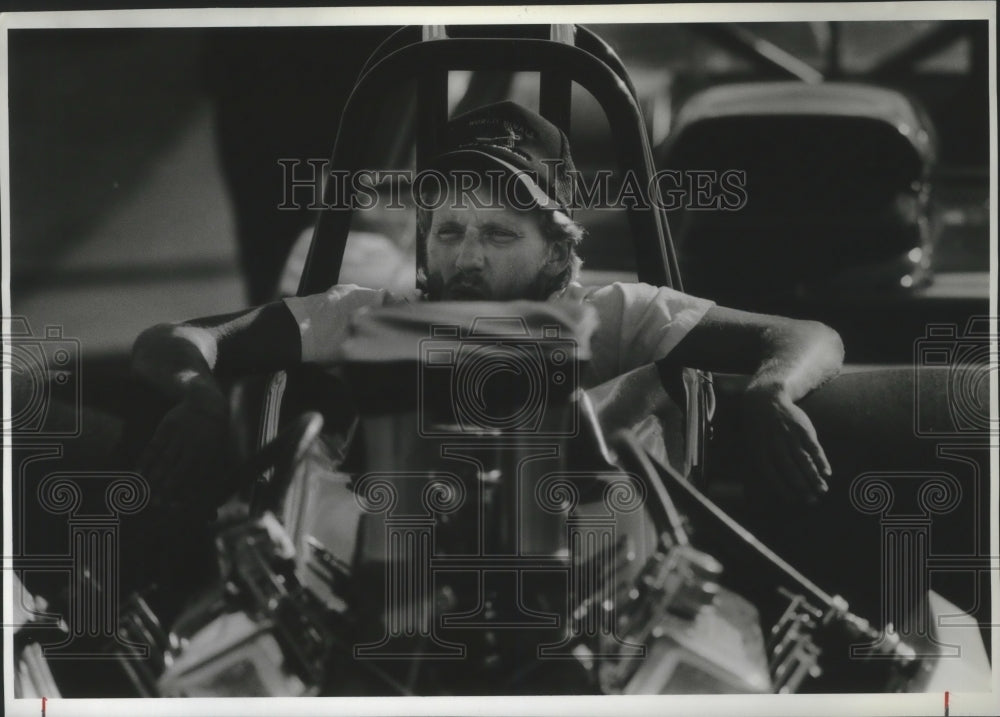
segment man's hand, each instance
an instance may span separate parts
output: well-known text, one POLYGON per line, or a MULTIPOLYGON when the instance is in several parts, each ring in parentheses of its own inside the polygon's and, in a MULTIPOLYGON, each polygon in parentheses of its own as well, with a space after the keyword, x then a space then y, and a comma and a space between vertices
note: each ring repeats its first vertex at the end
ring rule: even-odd
POLYGON ((832 476, 831 467, 819 442, 813 425, 806 413, 793 402, 787 392, 781 388, 751 385, 744 394, 743 430, 753 462, 762 475, 781 496, 789 500, 801 500, 812 503, 829 490, 825 479, 832 476))
POLYGON ((814 501, 827 490, 826 480, 832 473, 810 419, 795 403, 836 375, 844 362, 844 346, 837 332, 821 323, 753 313, 714 306, 674 349, 669 358, 678 364, 721 373, 749 374, 751 379, 744 396, 744 418, 742 430, 759 469, 786 498, 814 501))
POLYGON ((223 496, 229 429, 228 401, 215 382, 209 379, 192 382, 181 401, 166 413, 139 459, 138 470, 150 482, 154 502, 164 505, 177 502, 189 505, 193 503, 212 507, 223 496))

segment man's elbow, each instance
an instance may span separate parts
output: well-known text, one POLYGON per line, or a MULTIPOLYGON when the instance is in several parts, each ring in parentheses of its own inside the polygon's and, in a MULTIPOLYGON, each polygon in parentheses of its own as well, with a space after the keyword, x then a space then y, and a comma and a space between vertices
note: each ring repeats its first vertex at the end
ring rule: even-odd
POLYGON ((804 321, 804 328, 808 335, 808 340, 818 354, 827 360, 831 368, 838 370, 844 364, 845 350, 841 336, 835 329, 819 321, 804 321))
POLYGON ((163 323, 152 326, 139 334, 132 346, 132 368, 141 368, 151 363, 158 363, 166 357, 171 357, 179 351, 187 354, 193 347, 206 361, 213 362, 217 351, 216 341, 210 332, 195 326, 181 322, 177 323, 163 323))
POLYGON ((173 335, 174 325, 169 323, 161 323, 153 326, 142 331, 135 340, 132 347, 132 355, 133 361, 140 359, 150 353, 155 353, 158 348, 173 335))

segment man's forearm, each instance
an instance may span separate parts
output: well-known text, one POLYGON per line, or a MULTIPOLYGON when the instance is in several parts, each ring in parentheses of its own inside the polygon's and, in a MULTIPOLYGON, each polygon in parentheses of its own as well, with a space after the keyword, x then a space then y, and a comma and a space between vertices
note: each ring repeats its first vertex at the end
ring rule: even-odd
POLYGON ((242 376, 252 373, 282 370, 301 362, 301 349, 298 324, 282 302, 270 304, 229 314, 198 319, 178 324, 161 324, 144 331, 136 341, 133 350, 133 372, 176 401, 188 396, 193 392, 218 392, 215 375, 242 376))
POLYGON ((789 320, 781 326, 768 328, 765 339, 767 357, 753 374, 747 390, 754 391, 782 391, 793 401, 797 401, 838 374, 843 364, 844 348, 838 333, 820 322, 789 320))

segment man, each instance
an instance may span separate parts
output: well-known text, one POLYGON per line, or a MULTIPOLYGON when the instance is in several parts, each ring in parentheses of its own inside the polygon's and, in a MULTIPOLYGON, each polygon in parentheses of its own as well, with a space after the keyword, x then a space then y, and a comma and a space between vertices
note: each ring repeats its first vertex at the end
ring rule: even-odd
POLYGON ((215 379, 217 375, 280 370, 301 363, 334 362, 352 316, 359 309, 414 300, 559 300, 589 304, 599 319, 590 344, 592 357, 584 383, 592 386, 668 356, 672 363, 711 371, 752 375, 745 395, 746 423, 762 471, 785 497, 813 500, 826 489, 831 470, 810 420, 794 403, 839 372, 844 351, 838 334, 823 324, 736 311, 666 288, 620 283, 588 290, 575 281, 581 263, 575 252, 584 230, 571 219, 573 165, 566 136, 542 117, 508 101, 469 112, 449 122, 445 149, 433 166, 454 179, 420 211, 419 297, 397 297, 385 291, 338 285, 323 294, 289 299, 234 314, 151 328, 138 337, 132 361, 136 375, 157 387, 175 403, 159 425, 139 464, 144 474, 167 493, 212 477, 203 457, 217 453, 227 434, 227 402, 215 379), (465 180, 470 177, 487 180, 472 189, 465 180))

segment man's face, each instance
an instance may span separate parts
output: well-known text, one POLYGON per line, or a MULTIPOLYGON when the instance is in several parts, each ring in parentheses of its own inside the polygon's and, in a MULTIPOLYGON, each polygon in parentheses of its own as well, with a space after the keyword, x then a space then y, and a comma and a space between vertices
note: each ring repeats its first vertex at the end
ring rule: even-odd
POLYGON ((545 239, 540 228, 538 212, 496 207, 477 208, 471 200, 464 202, 465 206, 456 206, 450 197, 443 207, 434 211, 427 239, 427 269, 430 294, 433 298, 448 300, 487 300, 504 301, 520 299, 545 300, 544 289, 550 278, 561 270, 558 247, 545 239))

